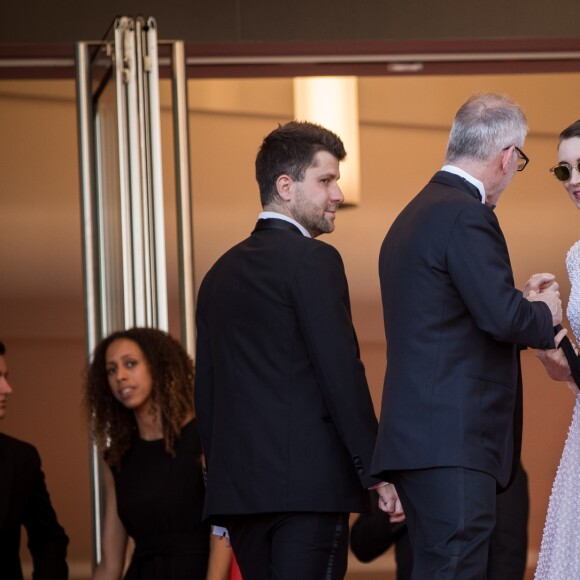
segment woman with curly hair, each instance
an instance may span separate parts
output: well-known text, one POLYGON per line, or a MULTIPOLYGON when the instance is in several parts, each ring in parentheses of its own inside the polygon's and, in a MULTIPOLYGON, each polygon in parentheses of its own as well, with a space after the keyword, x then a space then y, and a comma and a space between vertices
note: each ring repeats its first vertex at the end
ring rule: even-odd
POLYGON ((208 569, 210 528, 201 521, 202 507, 205 493, 201 461, 202 452, 193 412, 193 363, 181 345, 167 333, 153 328, 133 328, 113 333, 98 344, 86 376, 85 404, 92 435, 104 460, 103 475, 106 499, 102 541, 102 558, 94 573, 94 580, 120 579, 123 573, 129 537, 134 541, 134 550, 129 567, 124 578, 128 580, 191 580, 227 577, 227 564, 222 557, 212 558, 208 569))

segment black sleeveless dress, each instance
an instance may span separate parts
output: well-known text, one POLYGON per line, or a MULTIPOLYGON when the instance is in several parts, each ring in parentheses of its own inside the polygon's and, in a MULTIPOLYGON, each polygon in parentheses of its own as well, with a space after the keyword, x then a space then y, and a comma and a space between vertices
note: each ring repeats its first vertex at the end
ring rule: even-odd
POLYGON ((127 532, 135 542, 135 552, 125 578, 129 580, 205 580, 209 550, 209 526, 201 522, 205 490, 200 460, 201 446, 195 420, 183 426, 180 439, 176 442, 176 457, 164 451, 164 440, 146 441, 135 435, 131 448, 123 458, 120 470, 113 469, 119 516, 127 532))

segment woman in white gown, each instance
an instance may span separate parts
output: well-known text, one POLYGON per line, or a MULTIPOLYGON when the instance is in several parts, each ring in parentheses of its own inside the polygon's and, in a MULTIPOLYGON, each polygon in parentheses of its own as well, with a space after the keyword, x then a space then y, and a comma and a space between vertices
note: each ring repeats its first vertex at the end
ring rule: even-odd
MULTIPOLYGON (((577 394, 573 415, 560 463, 552 489, 535 577, 536 580, 569 580, 580 579, 580 394, 577 394)), ((563 185, 575 206, 580 210, 580 119, 561 132, 558 150, 558 164, 550 170, 563 185)), ((576 340, 580 342, 580 239, 570 249, 567 255, 566 264, 571 284, 571 292, 567 309, 567 316, 576 340)), ((571 387, 578 393, 577 387, 571 382, 571 387)))

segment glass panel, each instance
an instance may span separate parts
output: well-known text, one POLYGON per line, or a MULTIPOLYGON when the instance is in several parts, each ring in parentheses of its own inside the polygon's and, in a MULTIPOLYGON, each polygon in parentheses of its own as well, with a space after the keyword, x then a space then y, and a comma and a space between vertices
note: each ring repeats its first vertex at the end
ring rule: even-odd
POLYGON ((106 83, 98 92, 93 106, 95 115, 95 147, 97 187, 98 250, 100 277, 100 300, 102 307, 102 335, 106 336, 111 332, 124 326, 125 321, 124 310, 123 261, 122 244, 122 217, 119 158, 117 102, 115 76, 110 74, 106 83))

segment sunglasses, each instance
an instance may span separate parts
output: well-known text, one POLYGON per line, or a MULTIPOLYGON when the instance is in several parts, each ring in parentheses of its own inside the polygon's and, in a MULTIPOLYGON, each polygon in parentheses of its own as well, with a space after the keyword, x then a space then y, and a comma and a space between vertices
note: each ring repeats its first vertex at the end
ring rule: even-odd
POLYGON ((571 179, 572 175, 572 170, 575 168, 580 174, 580 161, 575 165, 570 165, 566 163, 560 164, 551 168, 550 167, 550 171, 560 182, 565 182, 571 179))

